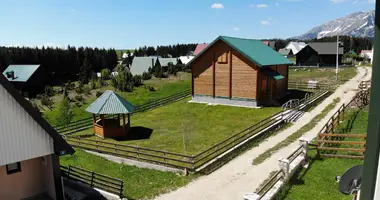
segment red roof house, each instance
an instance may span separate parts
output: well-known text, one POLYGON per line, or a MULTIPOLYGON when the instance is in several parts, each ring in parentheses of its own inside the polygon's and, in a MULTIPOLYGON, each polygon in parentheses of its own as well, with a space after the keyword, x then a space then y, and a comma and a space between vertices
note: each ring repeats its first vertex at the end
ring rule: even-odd
POLYGON ((209 44, 206 43, 202 44, 198 44, 195 49, 194 52, 194 56, 198 55, 198 54, 204 50, 208 45, 209 44))

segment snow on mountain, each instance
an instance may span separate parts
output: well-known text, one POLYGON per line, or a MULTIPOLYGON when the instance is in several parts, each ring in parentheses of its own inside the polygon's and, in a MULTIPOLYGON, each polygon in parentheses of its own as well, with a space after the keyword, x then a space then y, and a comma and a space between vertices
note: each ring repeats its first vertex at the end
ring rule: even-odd
POLYGON ((345 17, 333 20, 312 29, 306 33, 297 37, 293 37, 293 39, 307 40, 310 39, 326 37, 331 36, 342 35, 346 35, 358 37, 374 37, 374 23, 375 11, 370 11, 366 12, 361 12, 353 13, 345 17))

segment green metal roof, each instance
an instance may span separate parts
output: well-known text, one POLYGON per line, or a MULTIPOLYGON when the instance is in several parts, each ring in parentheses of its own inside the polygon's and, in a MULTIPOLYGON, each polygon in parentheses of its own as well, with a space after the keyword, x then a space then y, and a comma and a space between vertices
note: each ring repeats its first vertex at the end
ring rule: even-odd
POLYGON ((41 65, 9 65, 5 71, 4 70, 3 74, 7 79, 8 81, 17 82, 27 82, 29 79, 40 66, 41 65), (14 73, 14 78, 10 77, 8 79, 7 73, 13 71, 14 73))
POLYGON ((269 77, 271 77, 275 80, 280 80, 286 78, 280 74, 276 71, 270 68, 264 68, 263 70, 265 75, 269 77))
POLYGON ((187 64, 189 65, 195 60, 204 52, 219 40, 221 40, 228 44, 231 47, 243 55, 256 64, 261 67, 275 65, 287 64, 290 65, 294 63, 283 56, 271 48, 266 45, 261 41, 259 40, 239 38, 223 36, 220 36, 217 38, 201 52, 190 62, 187 64))
POLYGON ((96 114, 124 114, 133 112, 135 110, 135 106, 134 106, 130 103, 112 91, 108 90, 106 90, 103 94, 90 105, 86 110, 88 112, 96 114))

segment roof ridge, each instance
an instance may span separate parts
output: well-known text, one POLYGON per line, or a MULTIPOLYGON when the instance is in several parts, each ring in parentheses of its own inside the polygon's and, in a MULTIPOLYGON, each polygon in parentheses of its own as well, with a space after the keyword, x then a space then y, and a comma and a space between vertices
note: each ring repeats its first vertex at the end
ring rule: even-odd
POLYGON ((221 35, 218 37, 227 38, 232 38, 236 39, 247 40, 260 41, 261 43, 261 40, 257 39, 243 38, 229 36, 225 36, 221 35))

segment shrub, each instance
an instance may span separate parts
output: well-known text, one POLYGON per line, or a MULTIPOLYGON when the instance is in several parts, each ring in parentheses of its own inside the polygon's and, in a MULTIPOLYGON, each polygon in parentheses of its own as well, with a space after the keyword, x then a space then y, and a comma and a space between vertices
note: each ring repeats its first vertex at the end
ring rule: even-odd
POLYGON ((83 86, 82 89, 83 93, 89 95, 91 95, 91 89, 87 86, 83 86))
POLYGON ((81 102, 85 99, 81 96, 83 95, 77 95, 76 97, 75 95, 75 100, 79 102, 81 102))
POLYGON ((75 91, 78 95, 79 94, 83 93, 83 86, 81 83, 76 89, 75 87, 75 91))
POLYGON ((74 116, 73 111, 72 113, 71 108, 68 97, 66 96, 65 95, 60 103, 59 108, 59 114, 57 117, 57 121, 59 125, 65 126, 69 125, 72 120, 74 116))
POLYGON ((101 72, 101 78, 105 80, 109 79, 111 74, 111 71, 108 69, 102 69, 101 72))
POLYGON ((65 84, 66 89, 69 90, 73 90, 75 88, 75 84, 69 81, 69 82, 65 84))
POLYGON ((53 96, 54 96, 55 92, 53 88, 50 86, 46 86, 45 89, 45 94, 50 97, 53 96))
POLYGON ((142 77, 143 80, 148 80, 152 78, 152 75, 151 74, 147 72, 143 72, 142 77))
POLYGON ((145 88, 149 91, 151 92, 155 92, 156 91, 154 87, 150 86, 146 86, 145 88))
POLYGON ((95 89, 99 87, 97 79, 91 79, 89 85, 91 89, 95 89))
POLYGON ((100 97, 103 93, 104 92, 97 91, 96 93, 96 97, 100 97))
POLYGON ((143 85, 142 84, 142 76, 140 75, 136 75, 132 77, 132 84, 136 87, 143 85))
POLYGON ((50 108, 53 104, 53 100, 48 96, 45 94, 44 94, 40 96, 42 105, 46 106, 50 108))
POLYGON ((132 78, 133 80, 133 76, 129 72, 125 72, 124 70, 119 72, 117 76, 112 77, 111 82, 112 86, 116 89, 121 91, 132 92, 133 90, 134 84, 132 78))

